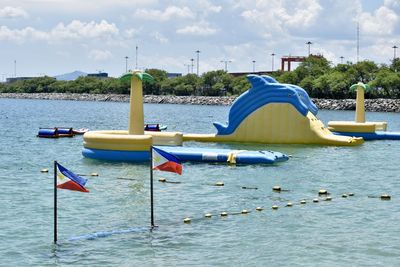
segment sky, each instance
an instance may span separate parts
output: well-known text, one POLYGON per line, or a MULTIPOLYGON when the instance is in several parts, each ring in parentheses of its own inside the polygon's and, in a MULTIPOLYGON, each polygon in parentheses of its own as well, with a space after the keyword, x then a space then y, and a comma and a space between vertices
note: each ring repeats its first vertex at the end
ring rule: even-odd
MULTIPOLYGON (((58 75, 78 70, 89 73, 106 72, 111 76, 118 77, 128 69, 158 68, 171 72, 183 73, 192 72, 192 61, 194 73, 227 68, 229 72, 269 71, 280 68, 281 56, 306 56, 310 47, 311 54, 321 54, 335 65, 342 61, 357 62, 357 22, 359 26, 359 60, 370 60, 380 63, 389 64, 394 55, 393 45, 400 46, 400 0, 221 0, 217 1, 201 0, 173 0, 167 1, 145 0, 0 0, 0 82, 7 77, 58 75), (307 42, 313 43, 308 47, 307 42), (199 67, 197 71, 197 58, 199 67)), ((395 51, 400 55, 400 49, 395 51)))

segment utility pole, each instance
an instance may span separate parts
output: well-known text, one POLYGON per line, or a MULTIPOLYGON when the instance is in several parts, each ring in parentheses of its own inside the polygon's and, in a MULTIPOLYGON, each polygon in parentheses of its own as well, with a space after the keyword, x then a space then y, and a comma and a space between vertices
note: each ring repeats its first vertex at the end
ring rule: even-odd
POLYGON ((135 66, 136 71, 138 68, 138 45, 136 45, 136 56, 135 61, 136 59, 135 66))
POLYGON ((199 76, 199 55, 200 51, 198 50, 194 52, 198 53, 197 54, 197 76, 199 76))
POLYGON ((310 50, 311 44, 314 44, 310 41, 309 40, 306 44, 308 45, 308 56, 310 56, 311 55, 310 50))
POLYGON ((277 54, 273 53, 271 54, 272 58, 272 67, 271 71, 274 71, 274 56, 277 54))
POLYGON ((357 20, 357 64, 359 61, 359 23, 357 20))
POLYGON ((394 49, 394 53, 393 60, 397 59, 396 58, 396 49, 398 48, 395 44, 392 48, 394 49))
POLYGON ((194 73, 193 68, 194 70, 194 59, 193 58, 189 59, 191 60, 191 73, 194 73))
POLYGON ((16 72, 17 74, 16 68, 17 70, 17 64, 16 66, 17 63, 15 59, 14 62, 14 78, 18 77, 17 76, 17 75, 16 72))
POLYGON ((184 64, 185 67, 187 67, 187 74, 191 73, 190 72, 190 64, 184 64))
POLYGON ((126 69, 125 73, 129 72, 128 71, 128 58, 130 57, 126 56, 125 55, 126 63, 126 69))
POLYGON ((225 68, 224 69, 226 73, 228 70, 228 63, 229 63, 233 62, 229 60, 221 60, 220 62, 225 64, 225 68))
POLYGON ((255 73, 255 65, 256 61, 254 60, 252 61, 253 65, 253 73, 255 73))

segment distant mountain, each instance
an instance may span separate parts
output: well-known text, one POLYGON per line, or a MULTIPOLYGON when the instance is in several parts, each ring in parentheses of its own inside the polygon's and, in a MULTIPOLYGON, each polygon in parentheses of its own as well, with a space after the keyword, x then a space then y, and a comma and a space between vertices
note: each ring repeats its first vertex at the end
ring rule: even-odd
POLYGON ((83 76, 87 76, 87 73, 79 71, 74 71, 74 72, 58 75, 54 76, 57 80, 70 81, 77 79, 79 77, 83 76))

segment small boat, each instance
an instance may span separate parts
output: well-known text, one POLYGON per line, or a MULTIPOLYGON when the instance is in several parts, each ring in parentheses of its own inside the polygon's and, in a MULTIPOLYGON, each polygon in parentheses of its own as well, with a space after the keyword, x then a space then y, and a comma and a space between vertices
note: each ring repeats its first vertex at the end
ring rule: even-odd
POLYGON ((160 131, 168 129, 166 125, 158 124, 145 124, 144 130, 147 131, 160 131))
POLYGON ((77 135, 81 135, 87 132, 88 131, 90 130, 87 128, 81 128, 79 129, 73 129, 72 132, 77 135))
POLYGON ((67 128, 55 127, 53 128, 39 128, 39 131, 37 137, 46 138, 50 138, 69 137, 73 137, 74 135, 72 128, 67 128))
POLYGON ((85 128, 75 129, 68 127, 54 127, 52 128, 39 128, 39 131, 37 137, 46 138, 53 138, 68 137, 72 137, 75 135, 81 135, 88 131, 90 129, 85 128))

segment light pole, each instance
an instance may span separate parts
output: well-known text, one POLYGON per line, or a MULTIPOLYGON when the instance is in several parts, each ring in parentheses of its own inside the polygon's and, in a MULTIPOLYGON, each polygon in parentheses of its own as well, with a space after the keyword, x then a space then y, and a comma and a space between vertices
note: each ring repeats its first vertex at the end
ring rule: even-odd
POLYGON ((16 60, 14 60, 14 78, 16 78, 16 67, 17 69, 16 63, 17 65, 16 60))
POLYGON ((340 56, 341 62, 342 65, 343 63, 343 61, 344 57, 342 56, 340 56))
POLYGON ((126 69, 125 73, 129 72, 128 71, 128 58, 130 57, 126 56, 125 55, 126 65, 126 69))
POLYGON ((272 67, 271 71, 274 71, 274 56, 277 54, 273 53, 271 54, 272 60, 272 67))
POLYGON ((138 68, 138 45, 136 45, 136 49, 135 53, 136 51, 136 55, 135 62, 136 60, 135 64, 136 62, 135 67, 136 71, 138 68))
POLYGON ((190 70, 190 64, 184 64, 185 67, 187 67, 187 74, 189 74, 190 70))
POLYGON ((194 52, 198 53, 197 54, 197 76, 199 76, 199 53, 202 52, 198 50, 194 52))
POLYGON ((191 73, 193 73, 194 63, 194 59, 193 58, 189 59, 191 60, 191 73))
POLYGON ((396 49, 398 48, 395 44, 392 48, 394 49, 394 55, 393 60, 397 59, 396 58, 396 49))
POLYGON ((224 69, 226 73, 228 70, 228 63, 229 63, 233 62, 229 60, 221 60, 220 62, 226 64, 224 65, 225 67, 224 69))
POLYGON ((308 55, 309 57, 311 53, 310 52, 310 47, 312 43, 313 45, 313 43, 309 41, 306 43, 308 46, 308 55))
POLYGON ((253 74, 255 71, 255 65, 256 61, 254 60, 252 61, 253 65, 253 74))

